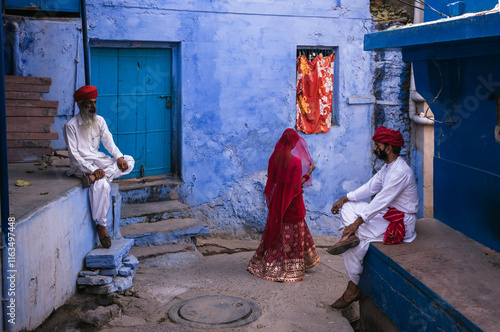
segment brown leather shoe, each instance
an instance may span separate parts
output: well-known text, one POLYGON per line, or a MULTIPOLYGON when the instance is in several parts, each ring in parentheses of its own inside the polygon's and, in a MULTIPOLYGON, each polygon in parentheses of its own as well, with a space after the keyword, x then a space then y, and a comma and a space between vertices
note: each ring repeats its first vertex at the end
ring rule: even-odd
POLYGON ((352 303, 361 299, 362 295, 362 293, 358 286, 351 281, 349 281, 348 286, 346 290, 343 295, 332 304, 330 306, 334 309, 343 309, 347 307, 352 304, 352 303))
POLYGON ((341 240, 329 248, 328 247, 327 252, 333 255, 338 255, 342 254, 349 249, 355 247, 359 245, 360 241, 358 237, 354 235, 351 235, 350 237, 344 240, 341 240))
POLYGON ((90 187, 91 185, 94 181, 91 174, 84 173, 82 176, 81 181, 82 179, 82 186, 84 189, 90 187))
POLYGON ((97 225, 97 231, 100 243, 105 248, 110 248, 111 246, 111 240, 107 229, 105 226, 97 225))

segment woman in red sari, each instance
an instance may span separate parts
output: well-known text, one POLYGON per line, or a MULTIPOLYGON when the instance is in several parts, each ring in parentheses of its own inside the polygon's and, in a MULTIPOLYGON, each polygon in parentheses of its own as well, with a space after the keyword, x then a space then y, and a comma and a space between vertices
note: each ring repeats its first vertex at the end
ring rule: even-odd
POLYGON ((302 187, 307 187, 311 185, 310 176, 315 167, 310 156, 306 142, 298 134, 294 129, 289 128, 285 130, 276 145, 268 164, 268 178, 264 192, 269 212, 262 239, 258 248, 247 268, 249 272, 261 278, 274 281, 298 281, 302 280, 306 269, 314 267, 319 261, 319 256, 305 220, 306 211, 302 195, 302 187))

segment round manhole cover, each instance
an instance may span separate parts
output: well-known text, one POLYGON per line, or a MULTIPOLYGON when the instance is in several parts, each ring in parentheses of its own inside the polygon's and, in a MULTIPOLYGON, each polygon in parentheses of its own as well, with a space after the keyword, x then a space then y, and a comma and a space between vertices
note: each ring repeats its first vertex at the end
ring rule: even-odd
POLYGON ((261 312, 258 306, 254 303, 245 299, 235 297, 218 295, 208 295, 180 302, 172 306, 168 313, 169 319, 177 323, 198 328, 212 328, 235 327, 245 325, 251 323, 260 316, 261 312))

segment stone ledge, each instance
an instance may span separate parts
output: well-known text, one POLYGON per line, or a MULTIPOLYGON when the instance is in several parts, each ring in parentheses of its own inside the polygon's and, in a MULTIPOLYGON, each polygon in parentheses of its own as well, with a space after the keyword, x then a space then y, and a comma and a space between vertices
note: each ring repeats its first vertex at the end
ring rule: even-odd
POLYGON ((402 330, 411 330, 416 321, 421 322, 430 330, 448 330, 457 329, 467 331, 483 330, 492 332, 500 323, 500 317, 495 313, 500 304, 500 290, 497 285, 500 277, 500 255, 447 226, 435 219, 419 219, 417 223, 417 237, 414 242, 390 246, 379 243, 372 244, 365 259, 365 267, 360 283, 363 293, 371 298, 383 313, 387 315, 402 330), (401 313, 415 312, 413 321, 401 313))
POLYGON ((109 249, 103 248, 98 248, 91 251, 85 258, 85 263, 87 268, 103 268, 108 269, 120 267, 122 263, 122 259, 127 255, 130 249, 134 243, 134 239, 120 239, 118 240, 113 240, 112 245, 109 249))

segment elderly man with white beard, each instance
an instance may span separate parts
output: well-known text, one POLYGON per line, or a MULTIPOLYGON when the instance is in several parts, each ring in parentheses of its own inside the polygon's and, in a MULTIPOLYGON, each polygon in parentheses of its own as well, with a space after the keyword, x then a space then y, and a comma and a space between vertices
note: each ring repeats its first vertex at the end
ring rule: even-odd
POLYGON ((97 232, 101 245, 106 248, 111 248, 111 240, 107 228, 107 221, 106 216, 110 206, 110 183, 114 179, 131 172, 134 166, 134 161, 131 156, 123 155, 115 144, 112 136, 103 117, 97 115, 96 104, 98 94, 96 86, 86 85, 77 90, 73 96, 79 108, 80 112, 65 124, 63 133, 68 149, 70 164, 70 169, 67 173, 69 177, 73 175, 82 179, 83 188, 89 187, 89 197, 93 220, 97 223, 97 232), (99 151, 100 141, 113 158, 99 151))

